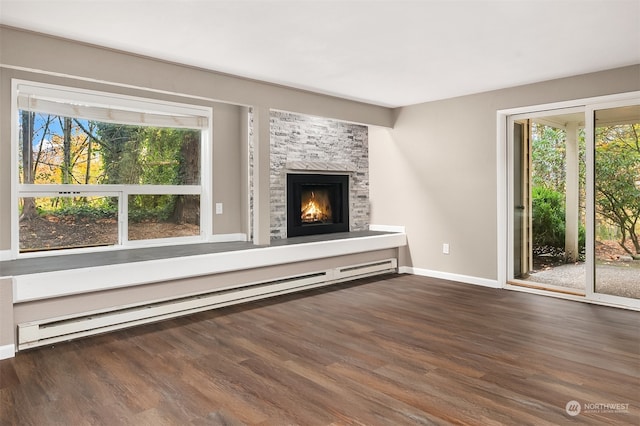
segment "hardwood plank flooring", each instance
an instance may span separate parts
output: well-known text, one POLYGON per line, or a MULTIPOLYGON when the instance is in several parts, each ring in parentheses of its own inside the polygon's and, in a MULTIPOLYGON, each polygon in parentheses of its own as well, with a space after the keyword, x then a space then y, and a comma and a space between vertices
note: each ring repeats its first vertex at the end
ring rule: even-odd
POLYGON ((388 275, 207 312, 19 353, 15 358, 0 361, 0 425, 403 425, 460 424, 477 425, 640 424, 640 313, 504 290, 499 290, 410 275, 388 275), (581 403, 582 413, 572 417, 564 409, 571 399, 581 403), (617 411, 598 404, 619 404, 617 411))

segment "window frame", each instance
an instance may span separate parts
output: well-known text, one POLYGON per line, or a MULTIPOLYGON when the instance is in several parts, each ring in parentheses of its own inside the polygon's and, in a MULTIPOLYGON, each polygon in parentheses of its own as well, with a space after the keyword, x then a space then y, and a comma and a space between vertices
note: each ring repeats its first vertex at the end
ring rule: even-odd
MULTIPOLYGON (((169 246, 190 243, 206 242, 213 233, 212 224, 213 215, 211 202, 212 178, 212 162, 211 151, 213 132, 213 107, 168 101, 152 97, 143 97, 119 94, 113 92, 92 90, 12 78, 11 96, 11 258, 63 255, 156 246, 169 246), (179 119, 186 116, 189 123, 198 122, 200 132, 200 184, 194 185, 66 184, 20 184, 19 167, 19 113, 21 109, 18 101, 21 88, 49 97, 62 94, 69 95, 57 98, 63 101, 65 109, 70 104, 78 103, 82 105, 99 103, 133 115, 148 113, 156 118, 171 120, 174 114, 179 119), (20 252, 19 229, 19 199, 23 197, 40 197, 69 196, 70 191, 74 196, 118 196, 118 244, 108 246, 20 252), (199 235, 182 237, 172 237, 141 240, 128 240, 128 201, 129 195, 198 195, 200 199, 200 212, 199 235)), ((156 123, 147 127, 179 128, 180 126, 161 126, 156 123)), ((128 121, 121 124, 146 125, 128 121)), ((194 128, 186 124, 183 128, 194 128)))

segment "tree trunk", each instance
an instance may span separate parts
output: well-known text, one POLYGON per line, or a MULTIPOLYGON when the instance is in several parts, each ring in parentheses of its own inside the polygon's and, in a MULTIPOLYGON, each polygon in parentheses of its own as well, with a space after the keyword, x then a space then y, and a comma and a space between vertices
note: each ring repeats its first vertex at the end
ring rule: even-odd
POLYGON ((91 171, 92 149, 92 138, 88 136, 87 141, 87 145, 88 143, 87 150, 86 172, 85 175, 85 184, 89 184, 90 183, 91 171))
POLYGON ((64 117, 63 134, 63 154, 62 177, 62 184, 71 184, 71 126, 72 122, 71 118, 64 117))
POLYGON ((638 235, 635 231, 635 224, 634 222, 632 229, 630 229, 630 238, 633 244, 635 250, 635 254, 632 254, 632 257, 637 260, 640 259, 640 240, 638 235))
MULTIPOLYGON (((33 153, 33 144, 32 146, 33 137, 32 130, 35 114, 27 111, 22 111, 22 168, 23 178, 22 182, 25 184, 30 184, 34 183, 34 172, 32 163, 33 153)), ((37 216, 37 212, 34 198, 26 197, 23 200, 23 206, 22 213, 20 217, 20 221, 25 220, 31 220, 37 216)))
MULTIPOLYGON (((200 169, 199 165, 200 159, 200 133, 195 131, 190 131, 185 133, 181 147, 181 154, 182 160, 179 172, 180 180, 180 184, 191 185, 196 185, 200 183, 200 169)), ((187 223, 198 224, 200 215, 199 208, 199 197, 191 195, 184 195, 177 198, 172 215, 172 220, 177 223, 187 223)))

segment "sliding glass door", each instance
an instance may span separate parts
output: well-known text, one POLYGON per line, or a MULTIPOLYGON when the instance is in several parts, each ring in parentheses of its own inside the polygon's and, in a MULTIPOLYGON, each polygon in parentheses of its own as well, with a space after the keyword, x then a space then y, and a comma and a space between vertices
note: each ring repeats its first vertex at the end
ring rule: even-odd
POLYGON ((622 101, 543 111, 533 111, 509 116, 507 122, 508 186, 508 217, 507 284, 563 293, 613 304, 640 308, 640 99, 632 98, 622 101))
POLYGON ((513 208, 512 231, 513 257, 512 282, 519 285, 581 295, 585 295, 585 163, 584 114, 583 109, 535 113, 512 118, 512 204, 513 208))
POLYGON ((594 198, 594 295, 598 298, 612 301, 621 298, 640 300, 640 104, 630 104, 607 108, 595 108, 589 112, 593 114, 594 198))

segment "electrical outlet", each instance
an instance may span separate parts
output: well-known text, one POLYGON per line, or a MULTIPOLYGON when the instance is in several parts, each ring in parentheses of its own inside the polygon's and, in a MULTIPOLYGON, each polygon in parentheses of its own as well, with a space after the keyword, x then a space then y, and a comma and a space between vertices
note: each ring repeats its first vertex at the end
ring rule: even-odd
POLYGON ((450 248, 449 243, 443 243, 442 248, 443 255, 444 254, 450 254, 450 248))
POLYGON ((219 215, 222 214, 223 214, 223 203, 216 203, 215 206, 215 213, 219 215))

